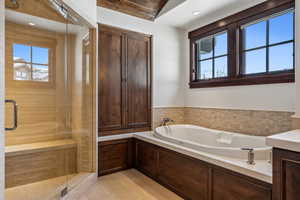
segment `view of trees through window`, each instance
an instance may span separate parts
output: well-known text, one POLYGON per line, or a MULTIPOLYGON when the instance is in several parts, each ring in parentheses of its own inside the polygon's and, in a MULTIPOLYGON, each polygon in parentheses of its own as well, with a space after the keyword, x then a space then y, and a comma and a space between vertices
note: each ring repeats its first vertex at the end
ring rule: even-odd
POLYGON ((37 81, 48 82, 49 80, 49 48, 46 48, 21 44, 14 44, 13 47, 13 60, 14 80, 16 80, 37 81))

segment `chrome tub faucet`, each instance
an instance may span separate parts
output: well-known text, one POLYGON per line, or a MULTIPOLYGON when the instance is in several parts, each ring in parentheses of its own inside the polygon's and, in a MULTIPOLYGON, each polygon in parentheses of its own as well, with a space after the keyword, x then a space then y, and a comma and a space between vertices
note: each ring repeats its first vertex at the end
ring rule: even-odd
POLYGON ((167 123, 173 122, 175 121, 169 118, 163 118, 162 123, 161 121, 161 126, 166 126, 169 124, 167 123))
POLYGON ((252 148, 241 148, 241 150, 246 151, 248 151, 248 158, 247 163, 250 165, 255 165, 254 156, 255 156, 254 153, 254 149, 252 148))

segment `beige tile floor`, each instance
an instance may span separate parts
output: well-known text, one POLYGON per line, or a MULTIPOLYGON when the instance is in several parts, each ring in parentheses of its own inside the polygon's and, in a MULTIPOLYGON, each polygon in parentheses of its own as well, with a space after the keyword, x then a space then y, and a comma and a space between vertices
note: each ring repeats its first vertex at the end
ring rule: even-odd
POLYGON ((92 174, 86 173, 80 173, 78 174, 73 174, 71 175, 58 177, 46 180, 33 183, 14 187, 6 189, 5 192, 5 200, 47 200, 60 199, 60 191, 66 186, 67 186, 71 189, 75 187, 86 178, 92 174))
POLYGON ((99 178, 96 184, 89 189, 80 200, 183 200, 175 194, 139 172, 136 170, 132 169, 130 170, 124 171, 109 175, 105 176, 99 178))

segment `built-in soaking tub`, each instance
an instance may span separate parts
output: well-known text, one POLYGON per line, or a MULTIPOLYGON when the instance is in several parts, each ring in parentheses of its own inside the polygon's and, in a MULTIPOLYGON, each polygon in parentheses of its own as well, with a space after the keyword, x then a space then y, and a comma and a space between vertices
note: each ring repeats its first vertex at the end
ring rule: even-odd
POLYGON ((247 159, 248 153, 247 151, 242 150, 242 148, 253 148, 255 155, 255 160, 269 160, 271 155, 271 147, 266 146, 265 137, 255 136, 251 136, 230 132, 210 129, 198 126, 190 125, 171 125, 169 126, 164 126, 156 128, 154 136, 160 139, 180 145, 185 147, 204 152, 222 156, 226 156, 231 158, 242 159, 247 159))

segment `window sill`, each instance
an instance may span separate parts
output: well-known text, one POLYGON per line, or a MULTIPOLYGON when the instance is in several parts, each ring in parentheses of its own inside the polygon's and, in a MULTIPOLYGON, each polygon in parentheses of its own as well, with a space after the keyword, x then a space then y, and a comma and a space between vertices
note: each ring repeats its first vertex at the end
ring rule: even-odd
POLYGON ((286 83, 290 83, 295 82, 295 76, 294 72, 288 72, 290 73, 286 73, 267 75, 261 75, 249 76, 233 78, 227 78, 207 80, 190 82, 189 84, 191 89, 198 88, 220 87, 232 86, 253 85, 265 84, 286 83))

